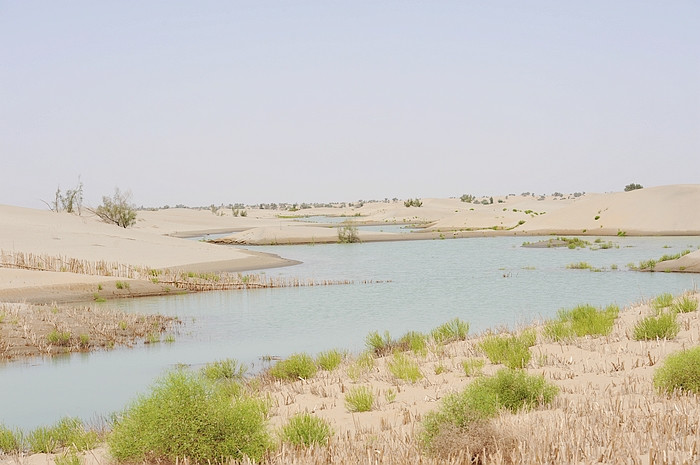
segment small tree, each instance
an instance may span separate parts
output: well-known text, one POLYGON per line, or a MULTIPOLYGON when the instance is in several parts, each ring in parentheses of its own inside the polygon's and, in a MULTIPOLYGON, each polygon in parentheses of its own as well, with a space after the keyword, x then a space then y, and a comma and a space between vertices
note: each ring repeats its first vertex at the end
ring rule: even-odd
POLYGON ((98 206, 94 213, 104 221, 110 223, 126 228, 135 224, 136 220, 136 213, 134 205, 130 204, 131 193, 127 191, 124 193, 120 192, 119 188, 115 188, 115 192, 113 197, 103 196, 102 205, 98 206))
POLYGON ((474 198, 474 196, 470 194, 463 194, 460 198, 461 201, 466 203, 470 203, 473 202, 474 198))
POLYGON ((624 191, 627 192, 634 190, 642 189, 644 187, 640 184, 632 183, 625 186, 624 191))
POLYGON ((57 187, 54 200, 51 204, 42 200, 51 210, 58 213, 64 211, 68 213, 76 213, 81 214, 83 198, 83 185, 79 178, 78 183, 74 189, 69 189, 62 193, 60 187, 57 187))
POLYGON ((358 231, 356 226, 350 222, 347 222, 338 228, 338 236, 339 242, 344 243, 353 243, 360 242, 358 231))

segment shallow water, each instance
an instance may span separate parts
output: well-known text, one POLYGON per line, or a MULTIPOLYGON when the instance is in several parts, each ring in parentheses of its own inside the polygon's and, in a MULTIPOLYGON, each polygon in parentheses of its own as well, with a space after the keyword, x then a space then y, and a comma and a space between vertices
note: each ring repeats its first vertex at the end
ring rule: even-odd
POLYGON ((409 330, 427 331, 456 316, 471 323, 471 333, 502 325, 512 326, 555 315, 558 309, 583 303, 628 305, 664 292, 678 293, 695 287, 697 276, 688 274, 626 272, 626 264, 674 253, 700 245, 700 238, 617 238, 612 241, 621 247, 605 250, 533 249, 519 247, 524 240, 534 241, 538 238, 505 237, 403 242, 255 247, 249 249, 270 252, 305 262, 298 266, 262 271, 268 275, 337 280, 352 279, 359 284, 315 287, 218 292, 114 301, 103 304, 133 312, 176 315, 184 322, 172 342, 108 351, 0 364, 0 424, 25 428, 52 423, 64 415, 79 416, 87 420, 119 410, 150 385, 157 376, 181 363, 197 368, 210 361, 230 357, 251 364, 254 371, 262 368, 261 355, 285 356, 300 351, 315 353, 334 347, 361 351, 365 335, 371 330, 388 330, 396 337, 409 330), (609 269, 615 263, 620 270, 595 273, 587 270, 566 270, 567 264, 581 261, 609 269), (360 285, 363 280, 384 281, 360 285))

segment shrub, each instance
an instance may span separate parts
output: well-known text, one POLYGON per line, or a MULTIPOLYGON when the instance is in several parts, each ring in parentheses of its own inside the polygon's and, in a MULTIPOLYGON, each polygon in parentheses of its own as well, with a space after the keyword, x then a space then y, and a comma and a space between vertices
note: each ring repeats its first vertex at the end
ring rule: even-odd
POLYGON ((419 355, 427 355, 427 337, 422 333, 414 331, 409 331, 400 338, 397 345, 400 350, 410 350, 419 355))
POLYGON ((421 207, 422 205, 422 201, 418 198, 414 199, 409 199, 405 201, 404 202, 405 207, 421 207))
POLYGON ((550 340, 559 341, 569 339, 575 336, 581 337, 586 335, 597 336, 610 334, 620 309, 615 305, 610 305, 604 309, 597 309, 589 304, 584 305, 580 305, 570 310, 563 309, 558 311, 558 319, 548 321, 545 325, 543 332, 550 340))
POLYGON ((431 337, 438 343, 446 343, 466 339, 469 329, 469 323, 461 320, 457 317, 437 327, 431 331, 431 337))
POLYGON ((19 452, 21 448, 21 443, 19 434, 5 427, 4 425, 0 424, 0 454, 7 454, 13 452, 19 452))
POLYGON ((344 354, 340 351, 336 349, 333 349, 328 351, 323 352, 318 355, 316 361, 317 365, 322 369, 327 371, 331 371, 338 367, 344 358, 344 354))
POLYGON ((125 228, 134 225, 136 221, 136 214, 135 207, 130 202, 130 192, 121 193, 119 188, 115 188, 115 192, 113 197, 103 196, 102 204, 93 212, 104 221, 125 228))
POLYGON ((637 322, 634 328, 634 340, 672 339, 678 334, 680 327, 676 320, 676 313, 665 313, 658 316, 649 316, 637 322))
POLYGON ((642 189, 644 187, 640 184, 636 183, 631 183, 627 185, 626 185, 624 189, 625 192, 628 192, 634 190, 642 189))
POLYGON ((121 290, 130 288, 130 284, 128 282, 122 281, 116 281, 115 286, 117 289, 121 290))
POLYGON ((669 293, 664 293, 655 297, 651 302, 652 308, 658 311, 671 306, 673 303, 673 295, 669 293))
POLYGON ((414 383, 423 377, 416 361, 412 360, 402 352, 395 352, 392 360, 388 362, 388 367, 393 376, 399 379, 414 383))
POLYGON ((172 462, 185 458, 197 462, 225 463, 232 459, 238 460, 248 457, 253 460, 259 461, 272 444, 266 425, 267 404, 260 399, 245 395, 232 399, 224 395, 201 377, 182 371, 176 371, 167 375, 156 383, 148 396, 141 397, 116 418, 112 433, 107 440, 111 456, 120 461, 138 462, 163 460, 172 462))
POLYGON ((371 331, 365 338, 365 345, 368 350, 377 356, 382 356, 392 352, 396 345, 396 342, 392 340, 389 332, 385 331, 382 336, 378 331, 371 331))
POLYGON ((278 379, 308 379, 314 377, 317 371, 317 368, 313 359, 311 356, 305 353, 291 355, 288 359, 277 362, 269 371, 272 376, 278 379))
POLYGON ((654 376, 654 385, 660 392, 669 394, 675 391, 686 391, 700 394, 700 345, 694 348, 677 352, 667 357, 662 366, 658 368, 654 376))
POLYGON ((475 199, 475 197, 473 195, 469 194, 463 194, 460 198, 461 201, 463 202, 470 203, 474 201, 475 199))
POLYGON ((580 269, 578 270, 587 269, 592 269, 593 267, 589 263, 585 262, 579 262, 577 263, 567 264, 566 268, 569 269, 580 269))
POLYGON ((535 344, 536 334, 533 340, 534 331, 524 331, 520 336, 512 335, 489 335, 484 338, 479 345, 479 347, 489 359, 492 363, 503 364, 510 368, 524 368, 529 362, 531 358, 529 347, 535 344))
POLYGON ((202 376, 211 381, 242 381, 247 373, 247 366, 239 362, 235 359, 230 358, 206 364, 201 370, 202 376))
POLYGON ((340 243, 355 243, 360 242, 359 236, 358 229, 355 225, 350 222, 348 222, 338 227, 338 239, 340 243))
POLYGON ((288 422, 282 429, 281 437, 283 441, 299 446, 326 445, 330 437, 332 431, 328 421, 307 413, 299 413, 290 418, 288 422))
POLYGON ((375 397, 370 387, 359 386, 357 387, 351 388, 345 397, 345 406, 349 412, 364 412, 372 410, 375 402, 375 397))
POLYGON ((698 307, 698 301, 694 298, 688 295, 684 295, 676 302, 671 306, 672 311, 679 313, 686 313, 696 311, 698 307))

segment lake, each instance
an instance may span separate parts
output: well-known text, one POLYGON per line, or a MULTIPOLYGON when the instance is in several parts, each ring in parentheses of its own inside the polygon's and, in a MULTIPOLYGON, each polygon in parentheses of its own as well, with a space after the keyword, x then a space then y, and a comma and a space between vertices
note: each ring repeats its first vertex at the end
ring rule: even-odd
POLYGON ((182 363, 196 368, 215 360, 231 357, 250 365, 253 372, 265 367, 262 356, 283 356, 302 351, 314 354, 334 347, 361 352, 367 332, 389 330, 394 337, 410 330, 427 331, 456 316, 471 323, 471 333, 506 325, 512 327, 555 315, 558 309, 584 303, 630 305, 664 292, 679 293, 696 287, 697 274, 628 272, 626 265, 700 246, 699 237, 605 238, 620 247, 602 250, 555 248, 523 248, 521 243, 541 238, 500 237, 375 243, 254 247, 250 250, 269 252, 304 262, 297 266, 261 271, 271 276, 290 276, 323 280, 354 280, 357 284, 292 288, 230 291, 112 301, 102 304, 132 312, 170 314, 183 320, 172 343, 160 343, 98 352, 0 363, 0 424, 28 429, 52 423, 64 416, 77 416, 89 421, 124 408, 137 394, 146 392, 155 378, 182 363), (568 270, 565 265, 582 261, 609 271, 568 270))

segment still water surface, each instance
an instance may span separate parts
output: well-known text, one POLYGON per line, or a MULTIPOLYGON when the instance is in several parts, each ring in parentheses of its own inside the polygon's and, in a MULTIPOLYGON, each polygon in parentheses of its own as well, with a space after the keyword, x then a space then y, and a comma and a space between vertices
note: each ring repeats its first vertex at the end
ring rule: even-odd
POLYGON ((144 393, 156 377, 182 363, 197 368, 211 361, 229 357, 251 364, 253 371, 263 368, 262 355, 284 356, 301 351, 317 353, 334 347, 362 351, 364 336, 371 330, 388 330, 396 337, 409 330, 426 331, 456 316, 471 323, 471 333, 502 325, 514 326, 555 315, 558 309, 583 303, 627 305, 663 292, 679 293, 696 286, 696 274, 640 273, 627 271, 627 264, 700 246, 700 238, 614 238, 619 247, 605 250, 531 249, 520 247, 524 240, 535 241, 539 239, 507 237, 405 242, 257 247, 250 249, 273 252, 284 257, 304 261, 302 265, 263 271, 272 276, 291 276, 316 279, 355 280, 358 284, 331 286, 218 292, 114 301, 102 304, 140 313, 158 313, 180 317, 183 323, 175 335, 176 341, 132 348, 0 364, 0 423, 27 429, 54 422, 64 415, 77 416, 89 421, 123 408, 139 393, 144 393), (567 264, 581 261, 609 269, 615 263, 619 271, 595 272, 565 269, 567 264), (358 283, 364 280, 376 281, 370 284, 358 283))

